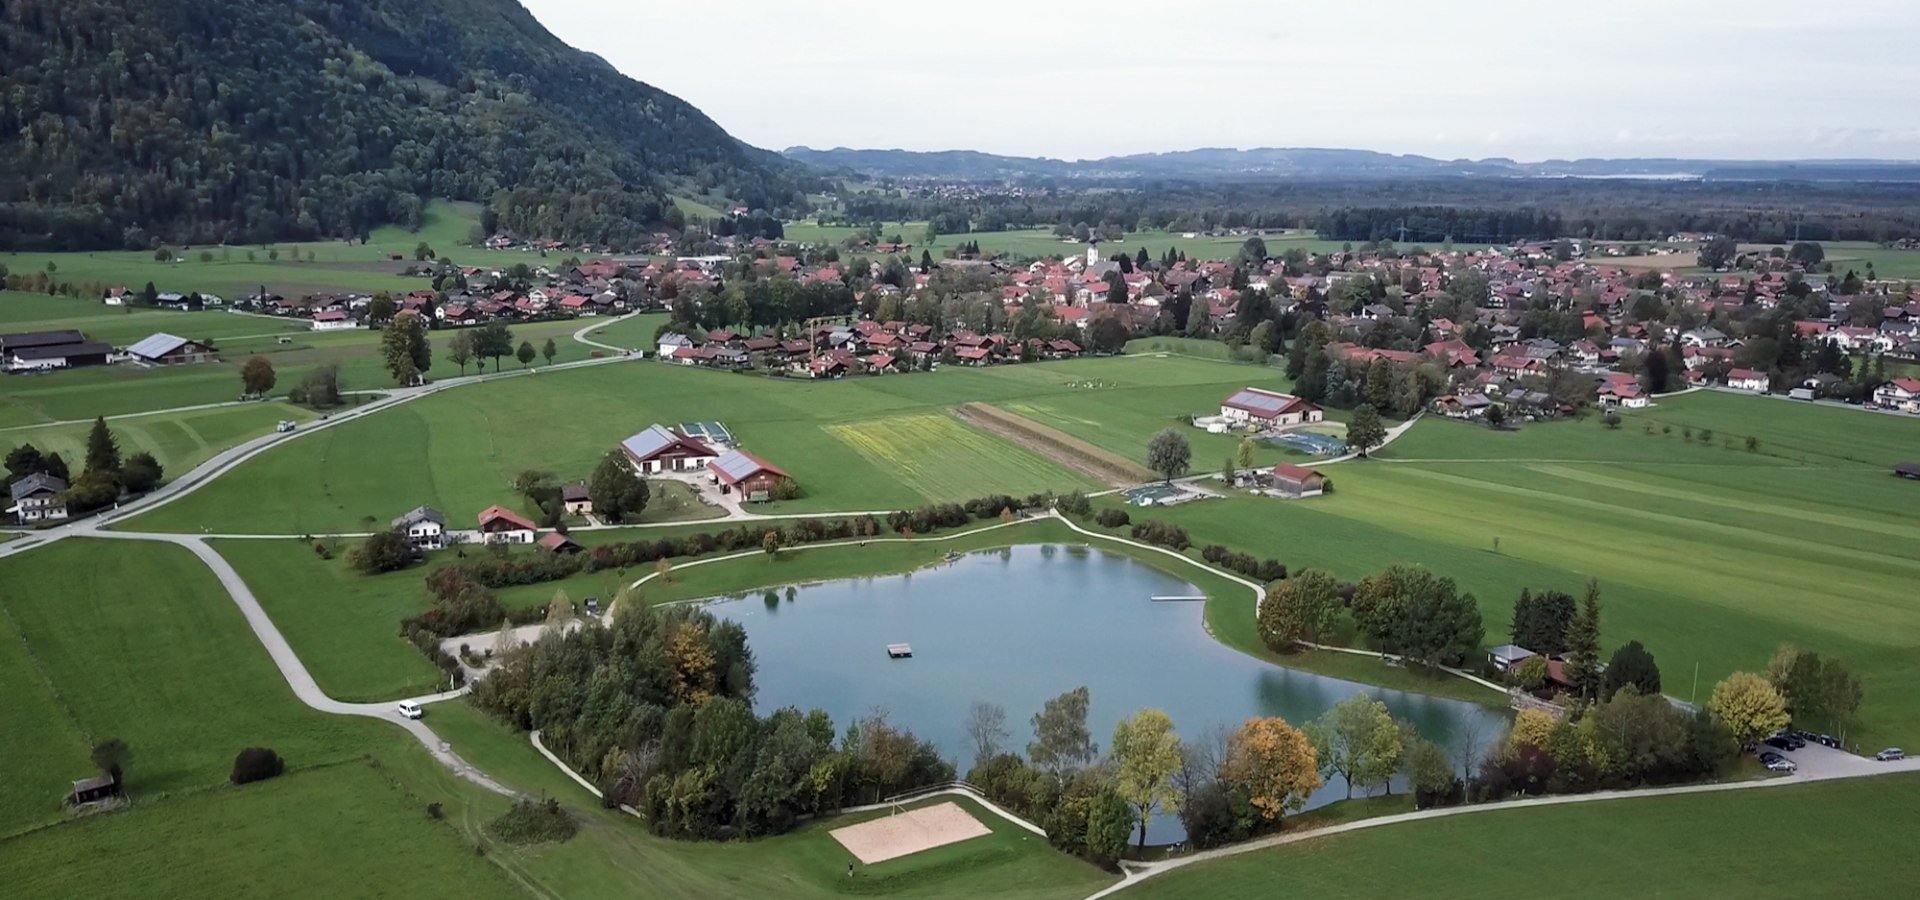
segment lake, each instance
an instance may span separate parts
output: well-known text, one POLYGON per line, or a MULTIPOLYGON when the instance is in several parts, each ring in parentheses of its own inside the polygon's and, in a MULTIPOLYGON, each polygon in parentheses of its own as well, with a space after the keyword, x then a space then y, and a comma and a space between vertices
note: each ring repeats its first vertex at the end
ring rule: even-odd
MULTIPOLYGON (((1202 602, 1152 601, 1153 596, 1199 596, 1194 585, 1131 558, 1075 545, 1026 545, 968 554, 952 562, 906 574, 851 579, 711 602, 709 610, 743 624, 758 663, 756 707, 762 714, 784 706, 825 709, 839 725, 883 708, 891 721, 933 741, 964 775, 974 753, 964 726, 972 702, 995 702, 1007 711, 1010 747, 1022 751, 1032 736, 1029 719, 1047 699, 1084 684, 1090 691, 1089 731, 1104 752, 1118 720, 1144 707, 1166 710, 1184 740, 1203 738, 1218 727, 1233 728, 1252 715, 1280 716, 1299 727, 1356 692, 1376 696, 1426 737, 1452 749, 1469 740, 1484 749, 1508 726, 1505 712, 1459 701, 1394 691, 1274 666, 1219 644, 1204 630, 1202 602), (912 659, 889 659, 887 644, 910 643, 912 659)), ((1156 814, 1148 841, 1167 844, 1184 837, 1176 817, 1156 814)), ((1336 777, 1309 802, 1309 808, 1343 798, 1346 788, 1336 777)))

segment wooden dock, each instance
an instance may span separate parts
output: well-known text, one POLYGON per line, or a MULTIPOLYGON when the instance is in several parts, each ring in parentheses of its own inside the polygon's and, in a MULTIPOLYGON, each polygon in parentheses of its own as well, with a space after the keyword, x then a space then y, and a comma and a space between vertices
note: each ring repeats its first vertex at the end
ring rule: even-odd
POLYGON ((1153 602, 1204 602, 1207 598, 1203 595, 1158 595, 1150 597, 1153 602))
POLYGON ((895 659, 910 658, 914 655, 911 646, 906 643, 897 643, 887 645, 887 653, 889 657, 895 659))

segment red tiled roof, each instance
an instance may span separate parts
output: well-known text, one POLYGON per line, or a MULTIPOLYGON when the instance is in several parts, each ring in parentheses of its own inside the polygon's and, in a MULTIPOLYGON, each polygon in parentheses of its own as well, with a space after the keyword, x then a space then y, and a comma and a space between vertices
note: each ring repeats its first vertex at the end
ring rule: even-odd
POLYGON ((504 521, 521 529, 534 530, 537 526, 530 520, 498 505, 493 505, 479 513, 478 522, 483 529, 489 522, 497 520, 504 521))

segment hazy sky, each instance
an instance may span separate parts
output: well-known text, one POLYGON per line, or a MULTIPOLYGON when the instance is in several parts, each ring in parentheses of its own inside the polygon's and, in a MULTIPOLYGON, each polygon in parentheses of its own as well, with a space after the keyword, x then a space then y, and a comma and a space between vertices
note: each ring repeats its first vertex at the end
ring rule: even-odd
POLYGON ((736 136, 762 147, 957 149, 1074 158, 1211 146, 1344 147, 1448 157, 1676 156, 1730 158, 1858 157, 1920 159, 1920 0, 1616 0, 1600 5, 1511 0, 1374 0, 1370 2, 1190 0, 1088 3, 994 0, 964 2, 634 3, 629 0, 522 0, 558 37, 696 105, 736 136))

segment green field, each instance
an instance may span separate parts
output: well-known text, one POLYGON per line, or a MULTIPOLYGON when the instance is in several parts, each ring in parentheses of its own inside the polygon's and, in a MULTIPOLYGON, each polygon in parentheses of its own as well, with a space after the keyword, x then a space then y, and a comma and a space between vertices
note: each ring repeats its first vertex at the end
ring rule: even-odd
POLYGON ((1609 648, 1637 638, 1656 655, 1671 695, 1703 698, 1714 682, 1735 669, 1759 669, 1781 641, 1837 657, 1861 676, 1867 696, 1852 740, 1871 749, 1912 737, 1920 702, 1908 687, 1920 672, 1920 602, 1911 588, 1920 572, 1920 528, 1912 518, 1914 491, 1887 474, 1886 464, 1911 455, 1920 422, 1705 391, 1627 415, 1619 431, 1604 429, 1598 419, 1539 425, 1504 434, 1441 419, 1424 421, 1373 461, 1332 466, 1335 494, 1307 502, 1284 503, 1249 497, 1200 502, 1152 514, 1187 526, 1196 544, 1216 542, 1353 580, 1394 563, 1417 562, 1456 579, 1479 598, 1490 642, 1500 640, 1519 590, 1550 588, 1577 594, 1588 577, 1599 579, 1605 601, 1603 641, 1609 648), (1682 439, 1686 428, 1715 430, 1713 447, 1682 439), (1748 433, 1761 439, 1756 453, 1743 449, 1748 433))
MULTIPOLYGON (((251 403, 242 405, 114 419, 107 424, 116 437, 123 458, 142 451, 152 454, 160 461, 169 479, 179 476, 220 451, 271 431, 280 420, 307 421, 314 415, 307 410, 284 403, 251 403)), ((32 444, 44 453, 58 453, 76 469, 85 460, 85 444, 92 423, 71 424, 21 427, 0 429, 0 455, 21 444, 32 444)))
POLYGON ((1905 775, 1823 784, 1486 812, 1367 829, 1191 865, 1118 894, 1127 900, 1202 896, 1222 900, 1273 897, 1276 884, 1302 896, 1480 898, 1497 885, 1522 885, 1528 893, 1551 897, 1612 898, 1629 896, 1745 899, 1758 896, 1908 897, 1920 875, 1920 863, 1902 841, 1886 837, 1920 828, 1920 776, 1905 775))
POLYGON ((607 344, 652 352, 658 348, 654 341, 655 333, 671 317, 665 313, 647 313, 617 320, 609 319, 592 329, 585 337, 607 344))
POLYGON ((92 774, 85 749, 111 736, 126 740, 135 755, 127 779, 136 802, 225 782, 234 754, 244 747, 269 741, 297 769, 359 756, 369 737, 391 726, 321 715, 301 706, 211 572, 184 548, 155 543, 70 539, 0 561, 0 605, 9 634, 0 644, 0 670, 32 676, 8 679, 8 747, 37 761, 0 785, 0 834, 56 820, 67 781, 92 774))
POLYGON ((477 900, 525 896, 507 875, 478 856, 456 830, 425 815, 424 802, 372 760, 352 760, 243 787, 218 786, 155 803, 142 803, 125 812, 46 829, 0 843, 0 881, 8 884, 10 895, 25 897, 163 898, 301 896, 455 896, 477 900), (99 872, 104 860, 112 860, 110 878, 99 872))
MULTIPOLYGON (((253 354, 265 355, 276 369, 277 381, 273 393, 283 395, 313 369, 327 364, 338 365, 343 389, 354 392, 394 387, 379 350, 380 331, 368 329, 316 333, 302 328, 284 335, 293 340, 283 345, 272 327, 284 324, 268 319, 222 313, 175 314, 213 318, 214 322, 252 331, 249 335, 233 334, 215 341, 221 357, 217 362, 160 368, 144 368, 125 365, 90 367, 43 374, 0 376, 0 427, 152 411, 235 400, 241 391, 239 366, 253 354)), ((573 340, 571 335, 587 322, 562 320, 515 325, 511 328, 516 343, 530 340, 538 351, 549 338, 556 344, 556 363, 582 360, 599 351, 573 340)), ((428 335, 436 353, 428 377, 442 380, 462 373, 441 354, 452 330, 435 330, 428 335)), ((43 330, 51 326, 42 320, 15 325, 22 330, 43 330)), ((499 365, 503 371, 521 367, 516 359, 504 358, 499 365)), ((547 365, 543 356, 535 360, 535 367, 547 365)), ((79 324, 92 337, 93 326, 79 324)), ((480 371, 470 363, 466 375, 480 371)), ((141 328, 139 338, 151 332, 141 328)))
MULTIPOLYGON (((1209 412, 1226 394, 1249 381, 1247 367, 1196 360, 1119 358, 1084 360, 819 383, 720 373, 647 362, 547 374, 436 395, 293 441, 260 456, 186 499, 134 520, 133 529, 295 534, 358 531, 365 516, 383 521, 421 503, 443 509, 453 521, 465 521, 490 504, 517 502, 504 487, 519 471, 537 467, 567 478, 584 477, 600 454, 649 424, 719 419, 754 453, 794 474, 807 496, 775 505, 782 512, 896 508, 936 500, 962 500, 992 492, 1086 487, 1083 478, 1003 442, 974 443, 1020 474, 1016 484, 1004 484, 997 466, 968 462, 965 472, 927 474, 916 485, 876 462, 834 427, 899 417, 918 423, 968 399, 1045 404, 1092 422, 1093 438, 1063 424, 1062 429, 1140 459, 1147 439, 1182 411, 1209 412), (377 468, 363 464, 369 457, 386 461, 377 468)), ((1210 469, 1232 449, 1231 438, 1195 432, 1197 464, 1210 469)), ((956 459, 956 448, 932 446, 925 452, 956 459)))
MULTIPOLYGON (((1050 229, 1038 229, 941 235, 930 245, 923 244, 926 222, 887 222, 882 224, 882 241, 897 236, 911 245, 914 258, 925 248, 936 258, 963 243, 978 243, 983 253, 1021 258, 1067 257, 1085 254, 1086 243, 1055 237, 1050 229)), ((1194 260, 1233 259, 1248 238, 1244 236, 1213 237, 1155 230, 1128 233, 1123 239, 1102 243, 1102 256, 1125 250, 1131 256, 1143 246, 1156 261, 1170 248, 1194 260)), ((1342 250, 1346 242, 1322 240, 1309 230, 1293 230, 1261 236, 1271 256, 1296 248, 1314 254, 1326 254, 1342 250)), ((822 245, 835 245, 864 230, 849 226, 823 226, 812 220, 786 223, 783 236, 790 241, 822 245)), ((1490 245, 1455 243, 1457 249, 1481 248, 1490 245)), ((1438 250, 1439 243, 1425 245, 1438 250)))
MULTIPOLYGON (((258 291, 263 285, 272 292, 295 297, 323 291, 410 291, 420 288, 425 281, 396 274, 414 262, 414 249, 423 240, 437 253, 461 265, 507 267, 519 262, 539 265, 542 254, 516 251, 494 251, 463 245, 480 213, 477 204, 434 201, 426 206, 418 232, 388 225, 375 230, 366 244, 331 241, 250 246, 173 248, 178 261, 157 261, 152 251, 110 251, 0 254, 0 259, 13 273, 37 273, 53 263, 52 279, 80 284, 100 283, 137 290, 150 281, 161 291, 213 293, 228 300, 258 291), (212 253, 211 261, 201 262, 201 252, 212 253)), ((547 258, 557 262, 569 253, 547 258)))

